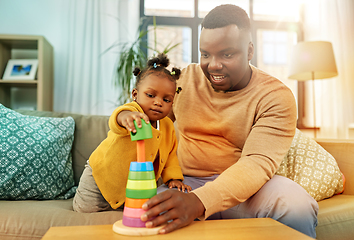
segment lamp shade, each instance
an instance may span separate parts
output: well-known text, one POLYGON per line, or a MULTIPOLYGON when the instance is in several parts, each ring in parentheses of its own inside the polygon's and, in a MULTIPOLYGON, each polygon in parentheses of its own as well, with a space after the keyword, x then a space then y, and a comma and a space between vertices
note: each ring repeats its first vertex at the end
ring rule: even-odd
POLYGON ((334 77, 338 75, 332 44, 330 42, 322 41, 311 41, 307 42, 301 42, 294 46, 291 60, 289 70, 289 79, 294 79, 300 81, 329 78, 334 77))

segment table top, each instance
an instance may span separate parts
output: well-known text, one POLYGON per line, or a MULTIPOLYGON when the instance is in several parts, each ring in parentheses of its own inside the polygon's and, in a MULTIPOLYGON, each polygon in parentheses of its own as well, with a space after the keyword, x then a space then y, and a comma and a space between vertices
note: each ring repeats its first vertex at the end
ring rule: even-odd
POLYGON ((66 240, 77 239, 94 240, 98 239, 103 240, 127 240, 138 239, 173 240, 177 239, 190 240, 201 239, 205 240, 226 239, 240 239, 245 240, 249 239, 266 240, 272 239, 273 240, 310 240, 312 238, 274 220, 269 218, 255 218, 251 219, 240 219, 218 220, 195 221, 190 225, 167 234, 139 237, 119 235, 112 230, 113 225, 95 225, 77 226, 55 227, 51 227, 41 240, 66 240))

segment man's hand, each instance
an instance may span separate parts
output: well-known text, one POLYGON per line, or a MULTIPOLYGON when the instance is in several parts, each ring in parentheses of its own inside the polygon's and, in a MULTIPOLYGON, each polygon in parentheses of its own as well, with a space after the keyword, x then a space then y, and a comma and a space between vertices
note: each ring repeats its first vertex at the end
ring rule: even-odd
POLYGON ((146 227, 150 228, 158 226, 164 224, 168 224, 159 231, 160 234, 167 233, 188 225, 192 222, 197 218, 203 215, 205 210, 204 206, 197 196, 193 193, 183 193, 179 191, 175 190, 167 190, 153 197, 145 203, 142 207, 146 212, 141 216, 141 220, 146 222, 146 227), (147 221, 148 220, 154 218, 152 221, 147 221), (163 213, 160 215, 158 214, 163 213))

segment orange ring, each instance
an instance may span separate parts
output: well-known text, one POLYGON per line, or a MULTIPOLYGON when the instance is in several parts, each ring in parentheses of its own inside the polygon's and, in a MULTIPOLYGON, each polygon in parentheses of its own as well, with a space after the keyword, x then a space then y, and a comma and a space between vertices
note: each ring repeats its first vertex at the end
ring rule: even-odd
POLYGON ((126 198, 125 202, 125 206, 131 208, 142 208, 142 205, 148 200, 150 199, 138 199, 126 198))

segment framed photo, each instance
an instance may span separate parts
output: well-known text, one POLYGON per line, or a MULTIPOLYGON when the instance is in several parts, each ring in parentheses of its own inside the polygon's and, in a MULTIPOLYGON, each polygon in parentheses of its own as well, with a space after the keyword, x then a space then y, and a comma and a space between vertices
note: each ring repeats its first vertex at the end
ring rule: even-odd
POLYGON ((36 76, 38 65, 38 59, 10 59, 7 65, 4 73, 3 80, 34 80, 36 76))

